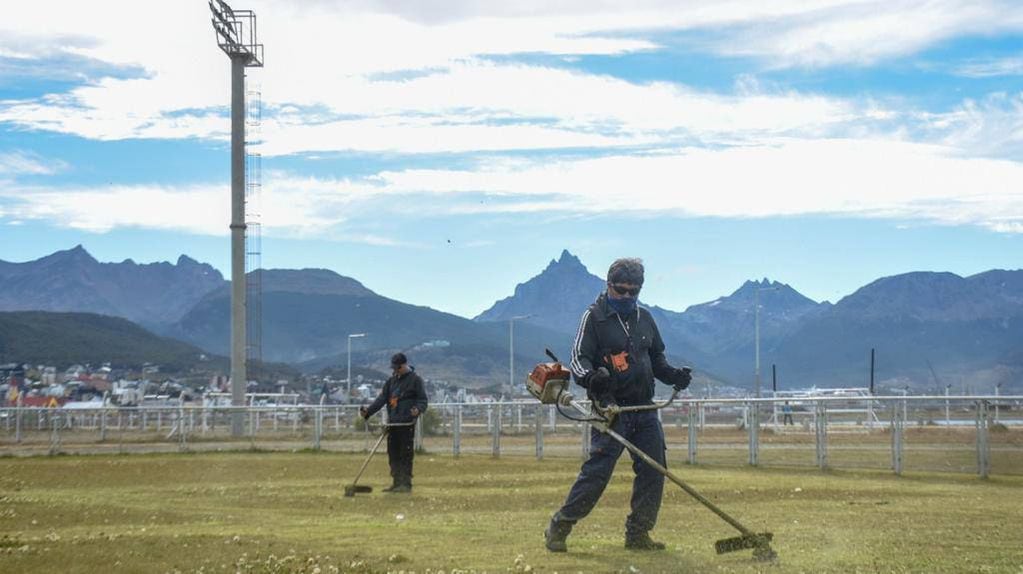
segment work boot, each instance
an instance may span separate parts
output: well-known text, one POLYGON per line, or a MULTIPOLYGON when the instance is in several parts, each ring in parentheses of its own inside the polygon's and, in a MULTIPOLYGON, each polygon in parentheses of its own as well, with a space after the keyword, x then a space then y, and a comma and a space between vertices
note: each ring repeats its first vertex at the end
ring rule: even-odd
POLYGON ((651 539, 648 532, 644 532, 626 535, 625 546, 626 549, 637 550, 663 550, 667 547, 664 543, 655 541, 651 539))
POLYGON ((545 545, 548 550, 552 552, 567 552, 567 548, 566 539, 572 529, 572 524, 567 522, 559 521, 555 516, 552 520, 544 532, 545 541, 545 545))
POLYGON ((381 492, 388 492, 386 493, 394 492, 396 488, 400 487, 399 486, 396 482, 390 486, 382 489, 381 488, 381 492))

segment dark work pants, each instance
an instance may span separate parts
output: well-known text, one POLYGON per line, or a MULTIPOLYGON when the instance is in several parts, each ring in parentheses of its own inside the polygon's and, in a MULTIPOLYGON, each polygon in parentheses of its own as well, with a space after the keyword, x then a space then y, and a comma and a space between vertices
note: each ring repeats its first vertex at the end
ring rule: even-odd
MULTIPOLYGON (((590 456, 583 466, 562 507, 554 517, 555 521, 573 524, 590 513, 606 488, 617 461, 625 447, 611 436, 591 428, 590 456)), ((626 520, 626 535, 631 536, 650 531, 655 525, 663 494, 664 476, 641 459, 631 453, 633 461, 634 480, 631 502, 631 512, 626 520)), ((631 413, 623 413, 611 428, 659 463, 665 466, 665 445, 663 431, 655 410, 631 413)))
POLYGON ((415 426, 410 426, 390 427, 388 434, 387 443, 390 469, 394 484, 411 486, 414 451, 414 440, 415 426))

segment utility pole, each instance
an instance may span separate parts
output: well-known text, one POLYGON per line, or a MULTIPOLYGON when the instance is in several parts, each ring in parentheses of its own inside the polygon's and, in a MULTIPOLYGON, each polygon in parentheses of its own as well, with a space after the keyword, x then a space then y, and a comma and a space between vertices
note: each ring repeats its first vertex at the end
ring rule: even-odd
POLYGON ((210 0, 209 5, 218 45, 231 60, 231 113, 232 125, 231 148, 231 337, 231 368, 232 406, 236 408, 232 415, 232 436, 240 436, 244 433, 243 414, 238 407, 244 406, 247 381, 247 368, 245 241, 246 224, 245 209, 246 175, 245 162, 245 67, 263 67, 263 45, 257 42, 256 27, 256 15, 250 10, 233 10, 224 0, 210 0))

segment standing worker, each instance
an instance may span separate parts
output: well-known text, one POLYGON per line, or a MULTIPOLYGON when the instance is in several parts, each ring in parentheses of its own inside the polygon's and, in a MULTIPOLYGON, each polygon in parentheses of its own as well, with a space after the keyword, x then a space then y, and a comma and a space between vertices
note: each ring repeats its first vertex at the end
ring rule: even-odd
MULTIPOLYGON (((385 383, 379 396, 369 406, 360 408, 360 414, 364 419, 368 419, 386 404, 388 424, 411 423, 427 409, 428 399, 422 378, 410 367, 406 356, 399 352, 392 356, 390 363, 393 374, 385 383)), ((399 493, 409 493, 412 489, 412 474, 414 454, 415 425, 407 424, 400 426, 391 426, 388 431, 387 444, 390 469, 393 482, 384 492, 399 493)))
MULTIPOLYGON (((589 399, 602 405, 617 404, 622 406, 653 405, 654 377, 678 390, 685 389, 691 381, 690 371, 669 366, 664 354, 665 346, 650 312, 636 303, 644 280, 644 268, 640 259, 616 259, 607 272, 607 288, 583 314, 573 346, 570 366, 576 382, 586 388, 589 399)), ((583 466, 562 507, 554 515, 544 533, 547 549, 554 552, 567 552, 566 540, 575 523, 590 513, 605 489, 624 446, 607 434, 591 429, 591 444, 588 459, 583 466)), ((633 454, 634 478, 630 513, 625 522, 625 548, 639 550, 663 550, 665 545, 650 538, 649 532, 655 525, 662 498, 665 476, 633 454)), ((664 433, 655 410, 621 413, 611 428, 662 465, 666 465, 664 433)))

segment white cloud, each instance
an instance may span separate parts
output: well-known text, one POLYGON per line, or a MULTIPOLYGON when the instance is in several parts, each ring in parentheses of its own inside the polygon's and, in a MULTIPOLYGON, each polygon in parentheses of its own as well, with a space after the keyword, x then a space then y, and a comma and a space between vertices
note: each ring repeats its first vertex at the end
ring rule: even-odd
MULTIPOLYGON (((416 213, 418 218, 437 215, 490 213, 655 214, 683 217, 755 217, 817 215, 921 220, 940 224, 981 226, 998 232, 1023 233, 1023 165, 1013 161, 960 158, 948 147, 895 141, 838 139, 811 141, 780 139, 770 144, 713 149, 687 148, 645 156, 628 155, 557 162, 498 161, 474 170, 408 170, 383 172, 364 180, 299 177, 269 170, 264 178, 262 221, 266 234, 387 243, 387 235, 353 227, 389 214, 416 213), (493 201, 476 201, 489 196, 493 201)), ((221 186, 200 186, 176 190, 154 186, 66 191, 20 190, 5 202, 9 218, 42 219, 100 233, 116 227, 142 227, 208 234, 227 234, 228 190, 221 186)))
POLYGON ((883 60, 909 55, 951 38, 976 35, 987 36, 1002 33, 1018 33, 1023 30, 1023 16, 1016 2, 993 0, 978 2, 970 0, 863 0, 844 2, 836 2, 771 22, 761 21, 739 26, 735 33, 725 33, 721 41, 711 43, 709 47, 720 53, 764 58, 777 67, 808 66, 830 66, 844 64, 867 65, 883 60))
POLYGON ((49 175, 67 167, 63 162, 44 159, 33 153, 21 151, 0 152, 0 176, 43 175, 49 175))
MULTIPOLYGON (((828 0, 757 3, 730 1, 613 3, 580 1, 503 3, 303 2, 252 1, 245 4, 259 14, 261 39, 267 44, 266 69, 251 71, 253 82, 263 84, 263 101, 272 106, 322 106, 345 121, 311 127, 316 119, 294 114, 268 127, 267 153, 341 149, 402 151, 401 142, 412 141, 407 151, 421 151, 421 142, 436 142, 437 151, 526 148, 629 145, 647 140, 638 130, 659 132, 724 133, 728 142, 748 137, 742 130, 777 132, 801 128, 813 136, 835 135, 828 126, 857 119, 861 107, 834 99, 797 94, 714 96, 667 84, 636 85, 610 78, 522 65, 487 65, 477 59, 485 56, 615 54, 658 49, 650 31, 711 31, 708 51, 758 56, 780 66, 865 62, 905 54, 956 35, 1023 29, 1023 15, 1000 0, 888 1, 828 0), (485 127, 494 118, 527 123, 538 119, 552 124, 509 129, 508 144, 485 127), (403 81, 380 81, 381 72, 427 70, 428 75, 403 81), (401 116, 404 129, 395 129, 395 117, 401 116)), ((131 138, 225 138, 228 124, 222 112, 228 100, 228 60, 215 46, 205 3, 177 3, 172 10, 157 1, 109 0, 101 15, 92 4, 79 2, 15 3, 6 21, 18 23, 18 30, 0 30, 0 50, 23 57, 45 58, 69 53, 115 66, 142 67, 146 77, 127 79, 101 78, 70 92, 32 101, 0 103, 0 121, 103 140, 131 138), (156 25, 134 26, 111 14, 132 14, 135 21, 160 22, 156 25)))
POLYGON ((1023 92, 1013 94, 994 93, 981 100, 966 100, 963 104, 948 112, 942 113, 919 113, 920 128, 925 138, 974 155, 1015 159, 1023 158, 1023 92))
POLYGON ((982 78, 1006 76, 1023 76, 1023 57, 1007 57, 1005 58, 999 58, 980 60, 972 60, 953 67, 953 73, 969 78, 982 78))
MULTIPOLYGON (((747 89, 739 96, 714 95, 662 82, 636 84, 613 78, 551 68, 470 61, 455 64, 445 71, 405 81, 344 78, 318 92, 318 100, 299 94, 283 94, 284 100, 301 97, 335 112, 306 113, 287 104, 264 120, 259 149, 266 156, 322 151, 352 150, 374 152, 434 153, 526 149, 592 148, 671 144, 682 138, 710 143, 733 142, 757 137, 798 132, 815 136, 830 134, 855 122, 875 122, 878 112, 875 104, 865 106, 840 99, 794 93, 763 93, 747 89), (337 119, 338 111, 345 110, 345 118, 337 119)), ((162 112, 173 100, 149 80, 105 80, 95 87, 82 88, 67 96, 53 96, 45 103, 19 103, 0 111, 0 121, 103 140, 148 137, 187 137, 228 138, 229 120, 211 113, 168 116, 162 112)))
MULTIPOLYGON (((758 3, 731 1, 667 2, 648 0, 632 3, 574 0, 510 3, 304 2, 253 0, 244 4, 258 13, 268 67, 250 72, 268 108, 259 149, 266 156, 346 150, 376 153, 498 152, 523 149, 603 148, 610 157, 542 162, 498 161, 470 170, 411 170, 388 172, 360 181, 309 178, 267 173, 263 212, 268 233, 323 234, 387 243, 385 234, 345 234, 352 213, 389 194, 453 198, 482 193, 502 197, 502 202, 429 204, 435 210, 668 212, 688 216, 753 217, 818 213, 878 217, 904 217, 1017 232, 1020 224, 1020 164, 975 156, 1018 158, 1023 150, 1023 105, 1018 94, 1001 94, 940 114, 910 113, 886 102, 763 89, 751 75, 739 79, 734 95, 722 95, 667 82, 633 83, 607 76, 513 62, 520 55, 622 54, 660 49, 653 33, 698 31, 708 52, 762 58, 776 67, 866 64, 913 53, 937 42, 969 34, 1016 33, 1023 29, 1023 12, 1000 0, 825 0, 758 3)), ((144 77, 96 79, 71 91, 28 101, 0 102, 0 123, 95 138, 227 138, 228 60, 215 46, 205 2, 110 1, 101 8, 82 2, 14 3, 0 26, 0 57, 34 60, 72 55, 116 67, 142 67, 144 77)), ((18 189, 17 198, 4 191, 5 217, 48 220, 98 232, 129 226, 226 234, 227 192, 223 187, 141 185, 121 188, 18 189)), ((0 158, 0 177, 51 173, 60 167, 23 154, 0 158)))

